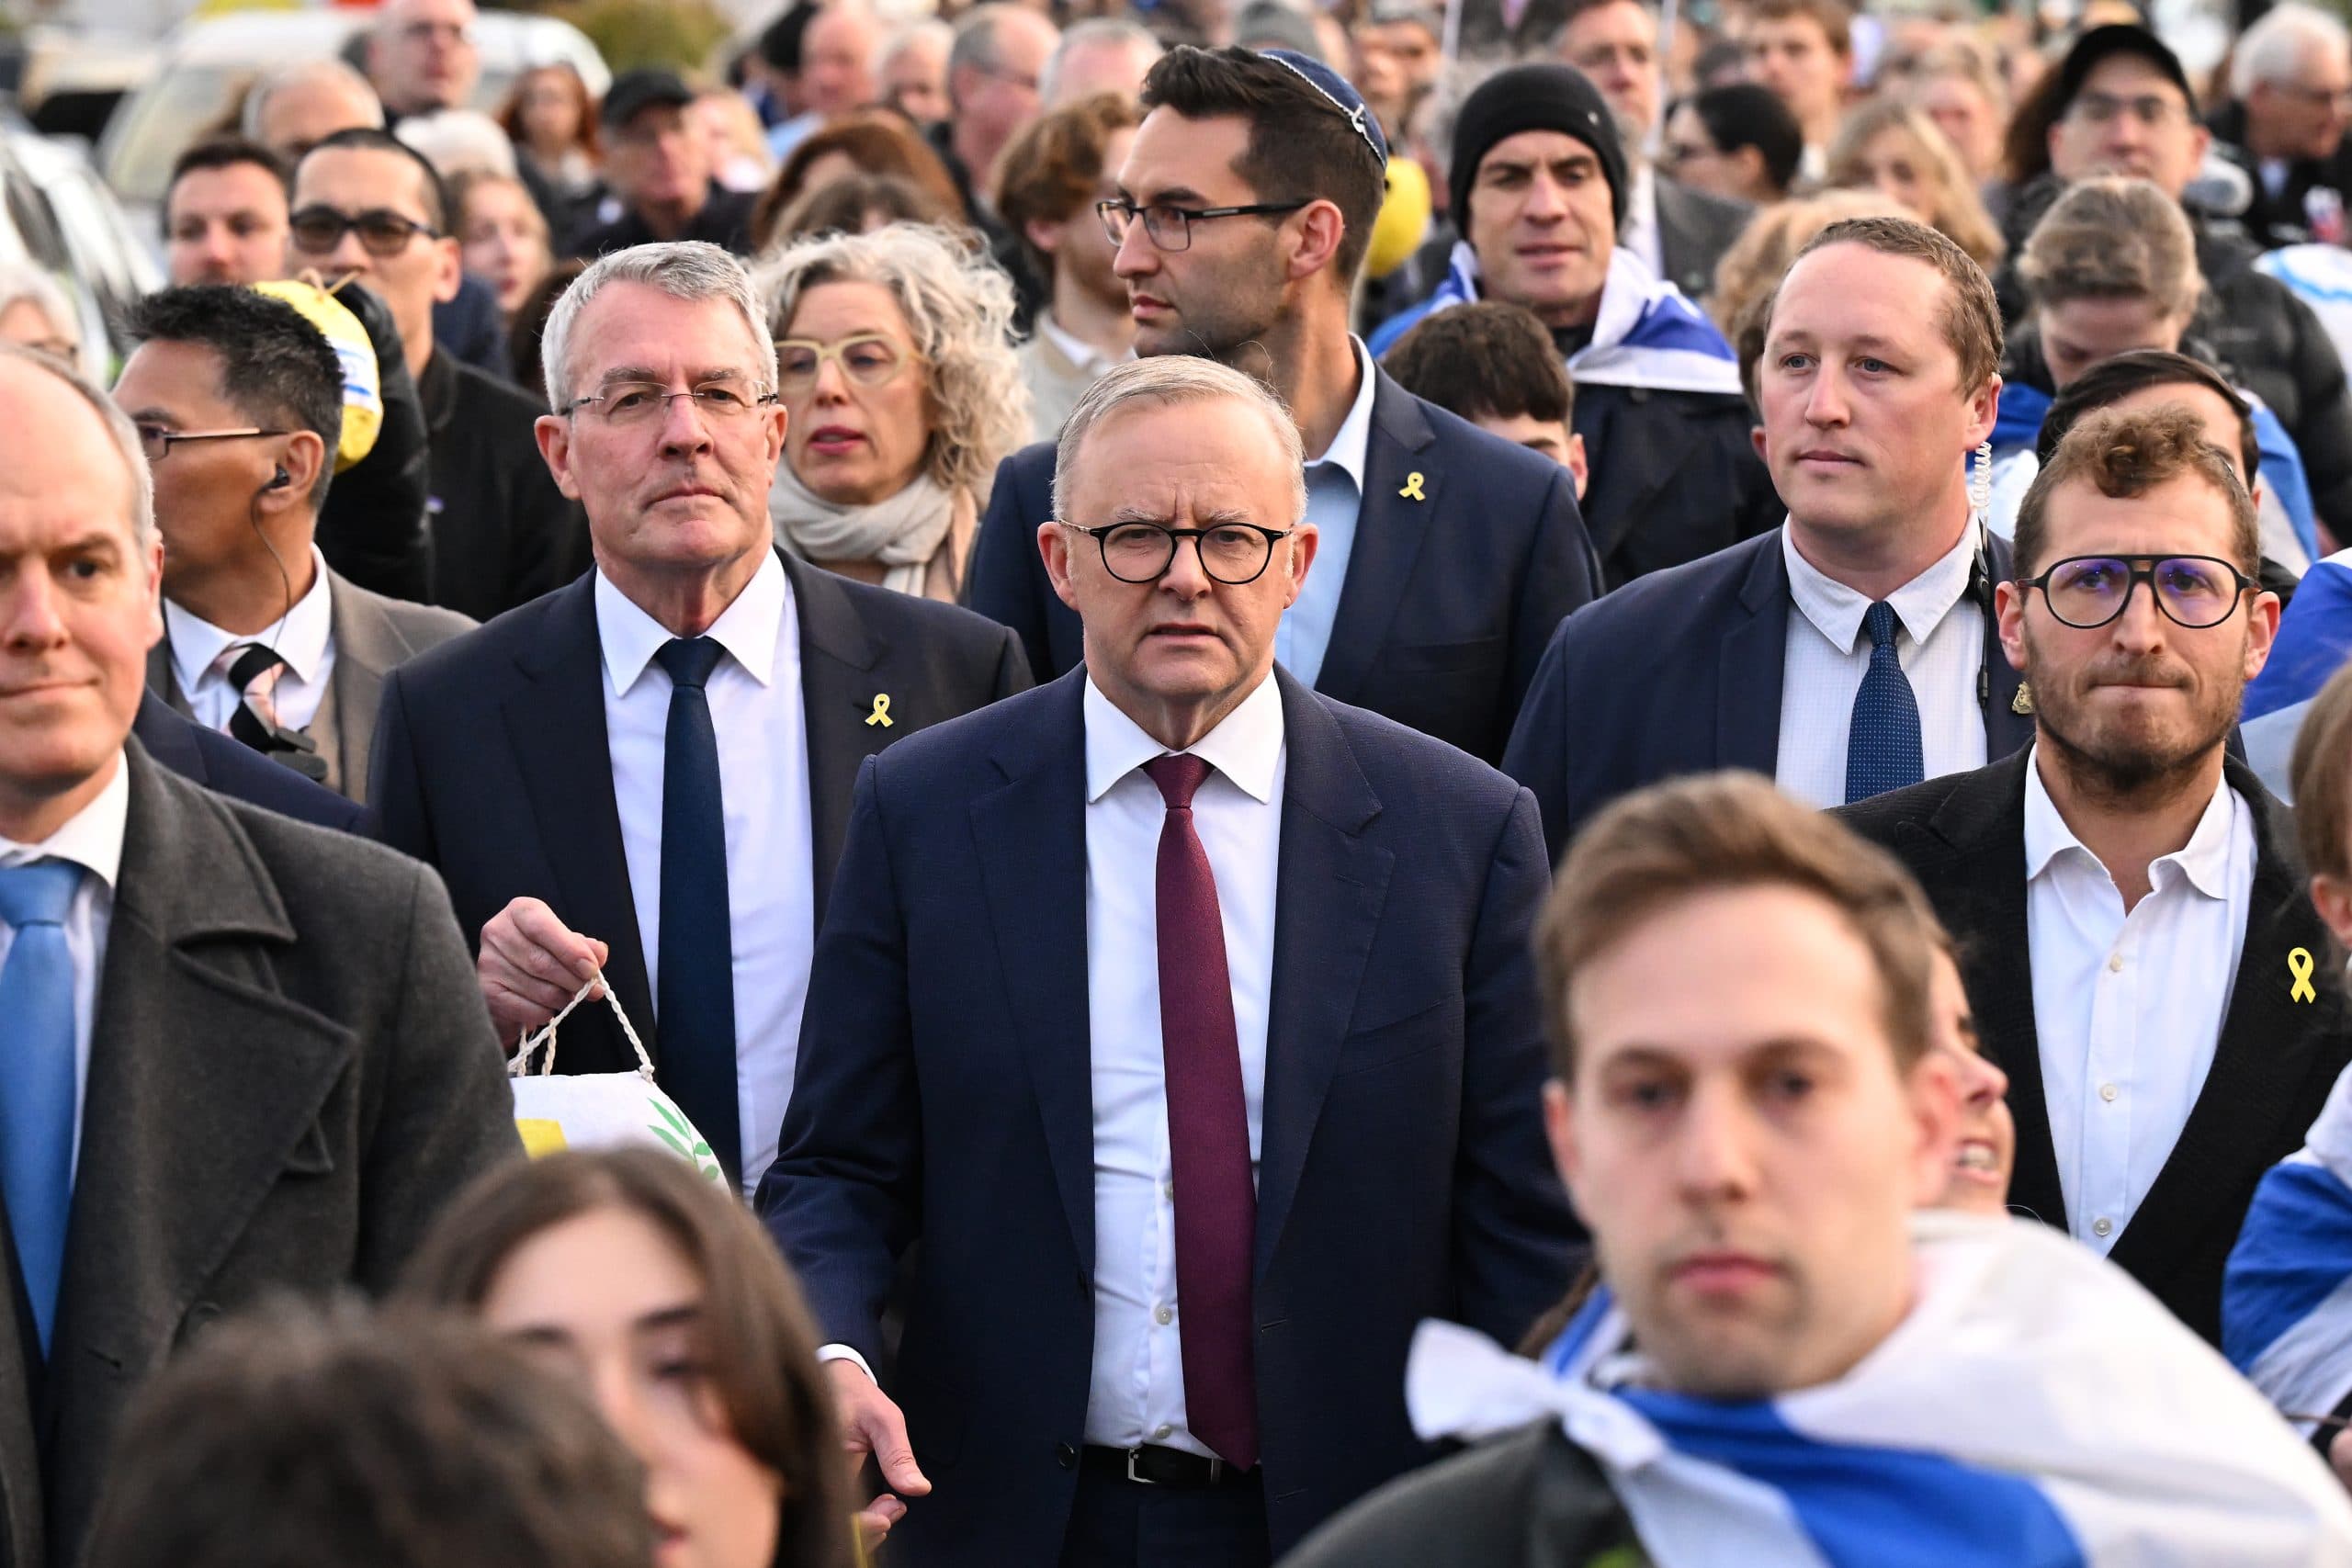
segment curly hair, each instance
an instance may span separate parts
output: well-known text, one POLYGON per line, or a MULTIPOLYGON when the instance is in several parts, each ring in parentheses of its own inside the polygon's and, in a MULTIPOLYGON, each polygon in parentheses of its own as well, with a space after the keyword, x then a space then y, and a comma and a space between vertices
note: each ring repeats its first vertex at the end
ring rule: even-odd
POLYGON ((1011 281, 987 256, 969 251, 954 231, 941 227, 898 223, 867 233, 825 235, 788 245, 762 261, 754 278, 775 336, 785 337, 805 291, 825 283, 854 281, 879 285, 890 293, 928 369, 930 431, 923 471, 944 489, 967 491, 984 505, 998 461, 1028 440, 1031 401, 1010 336, 1015 299, 1011 281))

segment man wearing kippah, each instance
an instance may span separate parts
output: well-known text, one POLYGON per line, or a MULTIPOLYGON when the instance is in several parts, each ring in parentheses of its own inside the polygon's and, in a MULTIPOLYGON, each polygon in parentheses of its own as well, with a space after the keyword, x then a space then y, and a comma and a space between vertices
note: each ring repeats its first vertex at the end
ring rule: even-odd
POLYGON ((1370 343, 1381 354, 1414 323, 1436 311, 1477 299, 1495 299, 1527 307, 1550 329, 1579 390, 1574 425, 1597 462, 1583 510, 1609 587, 1696 558, 1775 526, 1781 511, 1767 473, 1749 444, 1750 419, 1732 349, 1701 310, 1617 240, 1625 218, 1628 170, 1614 119, 1598 90, 1578 71, 1544 62, 1498 72, 1464 101, 1452 147, 1451 209, 1466 238, 1455 247, 1447 276, 1430 299, 1381 327, 1370 343))

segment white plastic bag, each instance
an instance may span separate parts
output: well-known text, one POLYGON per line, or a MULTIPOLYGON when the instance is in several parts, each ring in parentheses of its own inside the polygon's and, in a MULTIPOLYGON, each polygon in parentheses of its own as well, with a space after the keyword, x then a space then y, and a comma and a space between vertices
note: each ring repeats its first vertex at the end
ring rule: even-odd
POLYGON ((660 1147, 692 1161, 706 1179, 725 1189, 727 1177, 707 1143, 674 1101, 657 1085, 650 1059, 609 986, 605 996, 639 1062, 636 1072, 555 1076, 557 1025, 602 982, 601 974, 588 982, 542 1030, 525 1038, 509 1064, 517 1127, 528 1153, 535 1158, 561 1149, 647 1145, 660 1147), (537 1073, 530 1065, 544 1045, 537 1073))

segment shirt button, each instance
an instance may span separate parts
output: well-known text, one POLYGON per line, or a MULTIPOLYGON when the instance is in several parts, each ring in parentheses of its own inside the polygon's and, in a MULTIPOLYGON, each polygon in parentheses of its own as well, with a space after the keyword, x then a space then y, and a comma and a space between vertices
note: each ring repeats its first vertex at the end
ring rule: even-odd
POLYGON ((2111 1220, 2101 1216, 2094 1222, 2093 1229, 2096 1235, 2101 1237, 2107 1236, 2111 1233, 2113 1226, 2111 1220))
POLYGON ((1170 1323, 1173 1315, 1172 1309, 1165 1303, 1156 1308, 1153 1314, 1156 1322, 1162 1326, 1170 1323))
POLYGON ((1153 1435, 1154 1438, 1163 1440, 1172 1436, 1173 1428, 1171 1424, 1162 1424, 1155 1428, 1153 1435))
POLYGON ((2107 966, 2110 973, 2120 973, 2123 970, 2125 961, 2120 952, 2110 953, 2107 966))
POLYGON ((2119 1092, 2117 1086, 2111 1083, 2100 1085, 2098 1092, 2101 1099, 2106 1101, 2112 1102, 2117 1099, 2119 1092))

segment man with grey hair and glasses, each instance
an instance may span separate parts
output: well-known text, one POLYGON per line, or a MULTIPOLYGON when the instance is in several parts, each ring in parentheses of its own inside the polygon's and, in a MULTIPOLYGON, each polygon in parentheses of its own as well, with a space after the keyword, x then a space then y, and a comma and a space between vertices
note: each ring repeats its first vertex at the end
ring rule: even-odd
POLYGON ((1060 434, 1052 516, 1035 535, 1056 592, 1083 624, 1084 664, 1043 688, 892 749, 860 775, 835 895, 820 935, 794 1097, 759 1205, 831 1341, 823 1349, 846 1435, 912 1503, 891 1551, 908 1564, 1263 1565, 1335 1509, 1428 1457, 1407 1423, 1401 1371, 1415 1324, 1445 1316, 1513 1342, 1566 1281, 1573 1222, 1545 1156, 1536 1093, 1544 1070, 1528 933, 1549 879, 1538 814, 1529 793, 1453 747, 1316 693, 1276 663, 1276 626, 1320 563, 1295 423, 1261 382, 1205 358, 1174 355, 1115 367, 1083 394, 1060 434), (906 1250, 919 1240, 898 1365, 877 1369, 881 1315, 906 1250))
POLYGON ((274 1292, 388 1289, 431 1218, 472 1178, 521 1153, 487 1012, 467 990, 468 957, 438 878, 382 848, 213 794, 164 768, 134 737, 148 649, 161 634, 161 550, 147 467, 130 423, 95 385, 45 356, 0 345, 0 423, 12 439, 0 476, 0 1057, 9 1067, 0 1108, 0 1266, 14 1309, 0 1313, 0 1555, 13 1564, 78 1562, 117 1427, 145 1375, 208 1322, 274 1292))
MULTIPOLYGON (((848 820, 852 784, 865 757, 914 732, 1030 684, 1017 640, 972 613, 852 582, 778 554, 766 502, 786 433, 771 336, 745 268, 718 246, 683 242, 618 251, 593 265, 555 305, 543 342, 550 413, 537 423, 538 447, 560 488, 588 512, 594 570, 393 672, 381 694, 371 787, 387 840, 441 868, 479 961, 480 986, 508 1043, 559 1011, 593 976, 602 974, 653 1057, 658 1077, 747 1191, 768 1163, 790 1089, 811 948, 848 820)), ((606 1009, 567 1020, 559 1068, 580 1073, 634 1069, 637 1057, 606 1009)))

